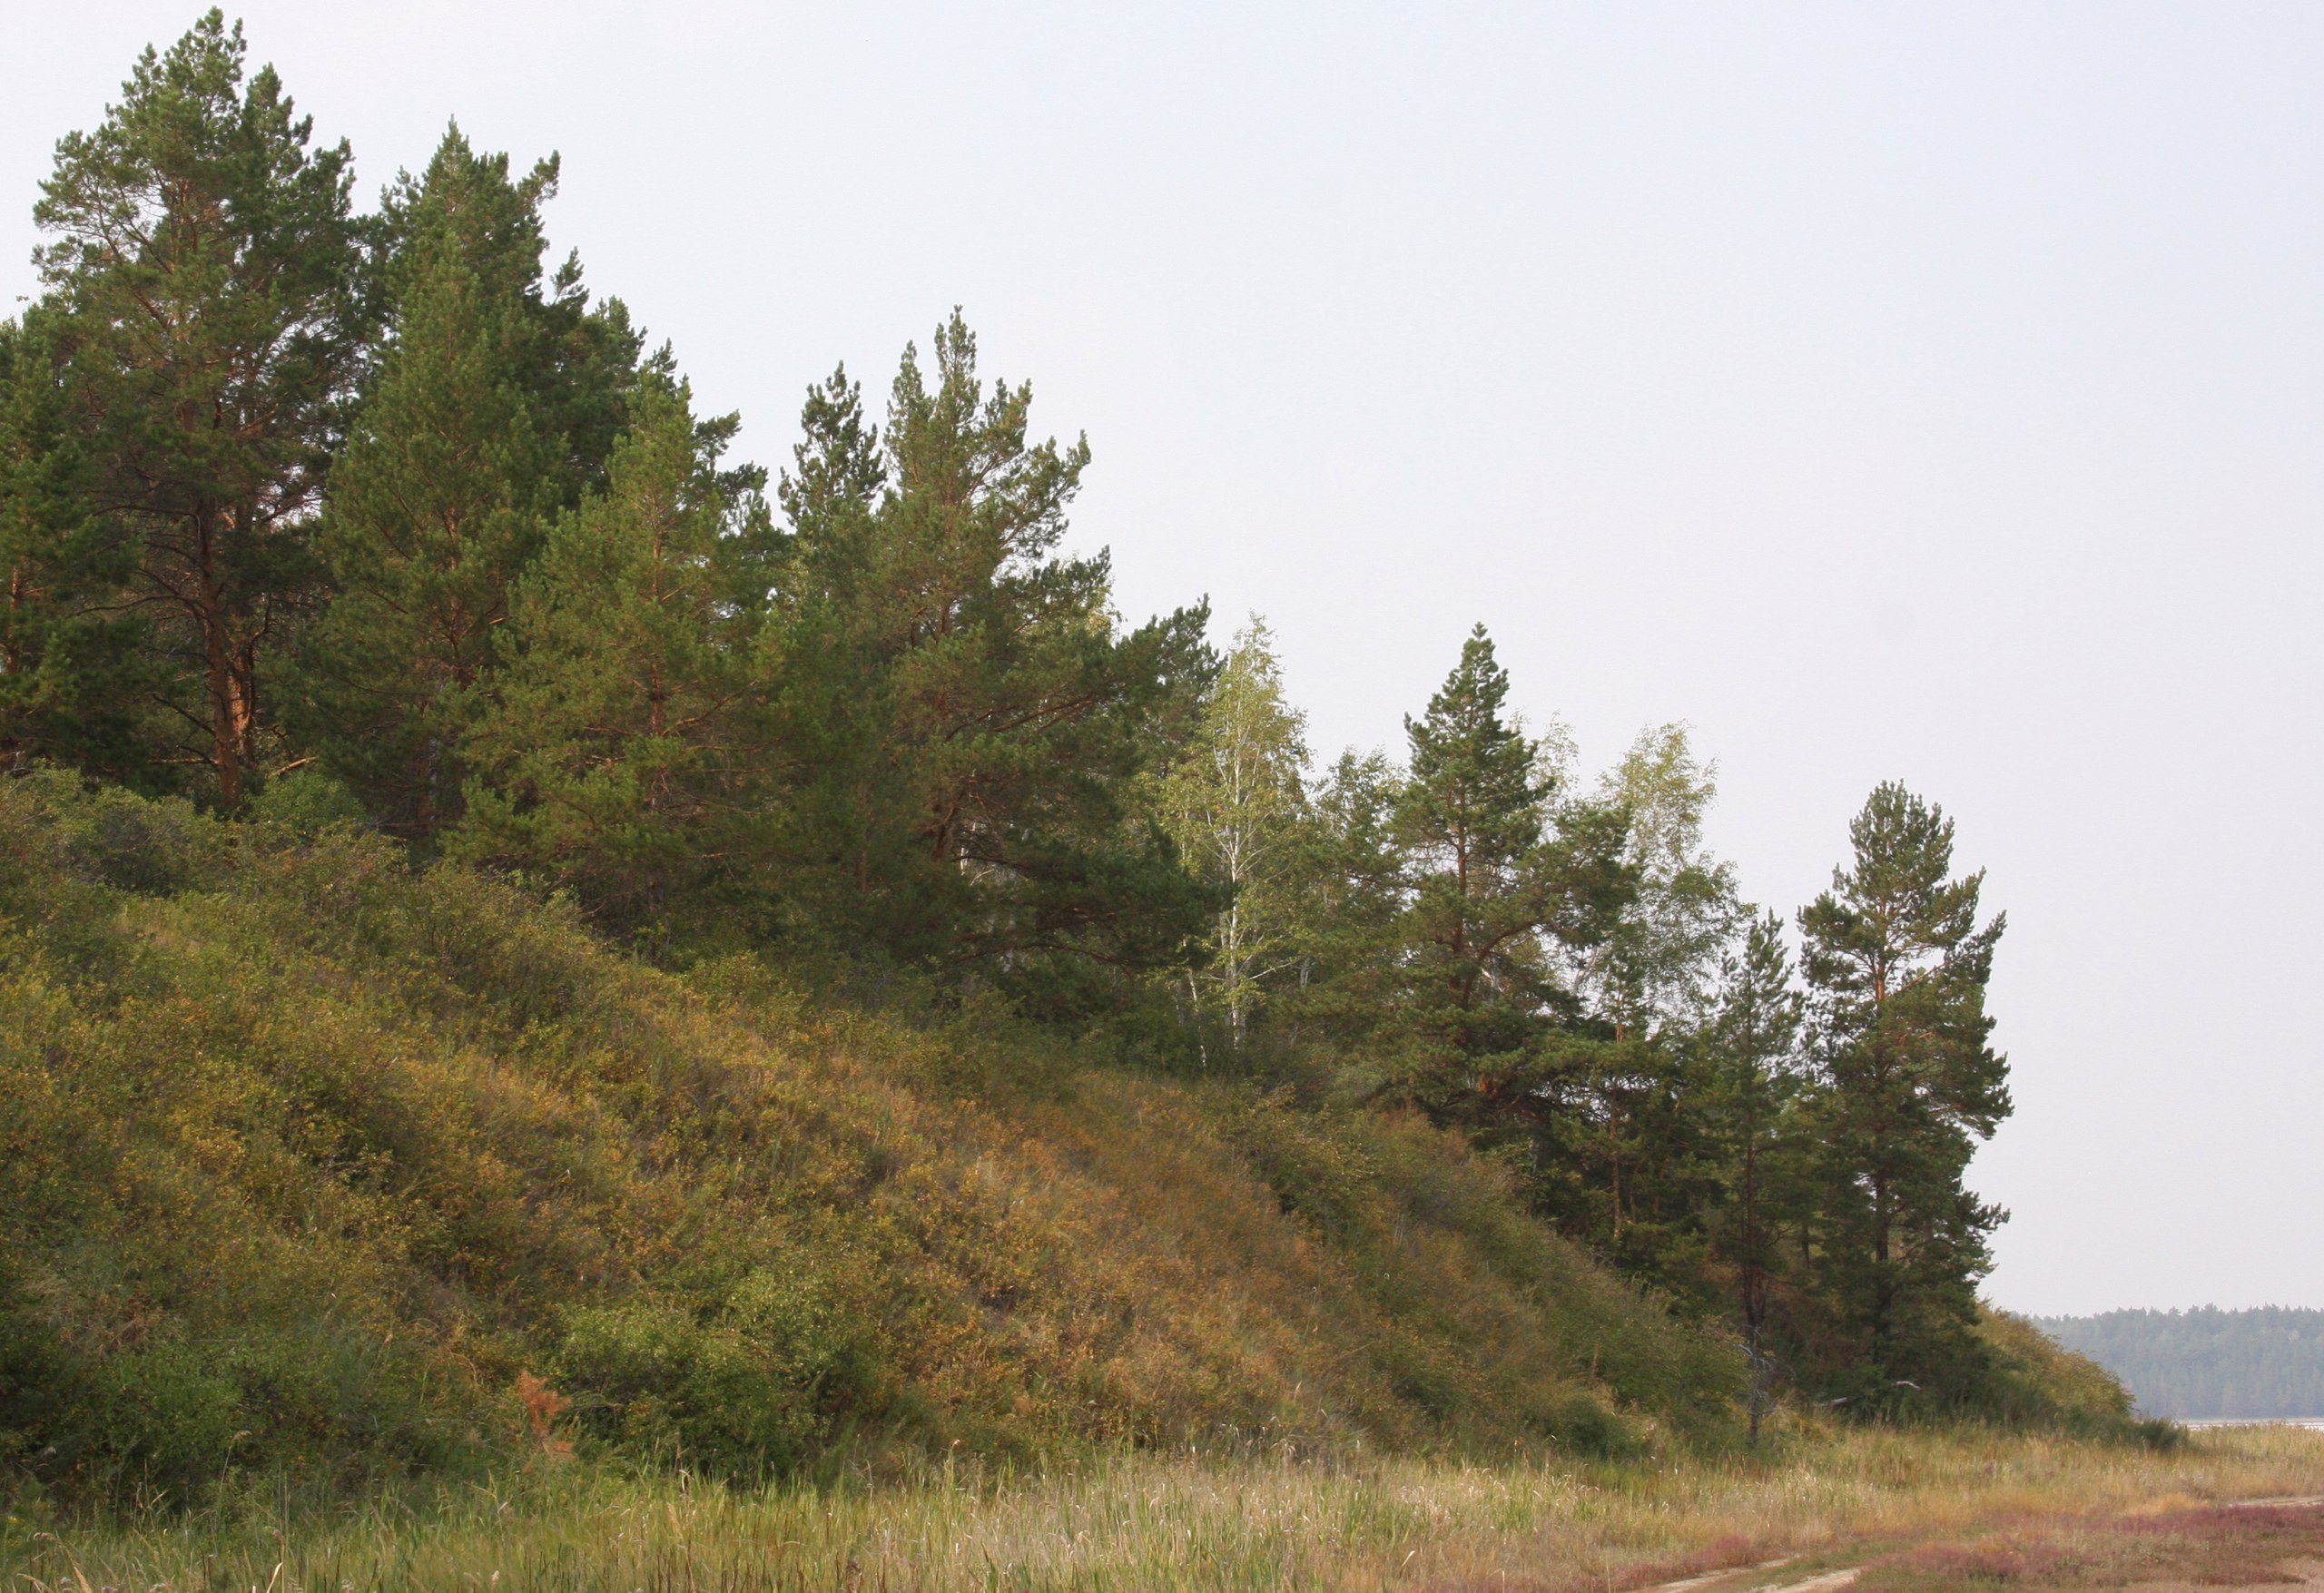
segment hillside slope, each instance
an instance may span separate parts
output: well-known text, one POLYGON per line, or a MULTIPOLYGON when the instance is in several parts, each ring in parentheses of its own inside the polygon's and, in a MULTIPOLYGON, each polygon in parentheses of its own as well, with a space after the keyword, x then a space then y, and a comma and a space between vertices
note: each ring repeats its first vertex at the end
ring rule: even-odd
POLYGON ((583 1450, 734 1473, 952 1445, 1019 1455, 1080 1443, 1481 1450, 1517 1443, 1619 1448, 1656 1429, 1725 1421, 1740 1379, 1732 1349, 1679 1323, 1516 1210, 1497 1171, 1423 1125, 1318 1114, 1278 1097, 1077 1062, 1058 1039, 980 1009, 911 1020, 813 1004, 758 962, 736 959, 679 978, 620 955, 565 908, 455 867, 413 871, 392 845, 350 829, 241 822, 44 777, 0 782, 0 1181, 13 1239, 0 1258, 0 1463, 77 1487, 199 1490, 234 1470, 283 1465, 318 1480, 468 1465, 513 1449, 583 1450))

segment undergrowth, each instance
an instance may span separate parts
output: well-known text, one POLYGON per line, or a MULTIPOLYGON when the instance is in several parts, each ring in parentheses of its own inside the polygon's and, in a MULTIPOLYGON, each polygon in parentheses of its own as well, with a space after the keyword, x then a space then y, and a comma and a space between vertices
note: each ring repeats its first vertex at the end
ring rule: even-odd
POLYGON ((1181 1079, 1117 1064, 973 999, 884 1010, 816 999, 782 968, 739 957, 677 974, 621 953, 564 903, 448 864, 417 870, 387 841, 326 821, 239 821, 47 776, 0 782, 0 1192, 11 1219, 0 1271, 0 1472, 62 1498, 201 1503, 252 1485, 349 1499, 407 1478, 500 1476, 520 1460, 735 1480, 889 1473, 950 1454, 1019 1466, 1077 1452, 1614 1454, 1731 1433, 1740 1358, 1717 1332, 1680 1322, 1522 1213, 1500 1170, 1417 1120, 1315 1110, 1243 1085, 1181 1079))

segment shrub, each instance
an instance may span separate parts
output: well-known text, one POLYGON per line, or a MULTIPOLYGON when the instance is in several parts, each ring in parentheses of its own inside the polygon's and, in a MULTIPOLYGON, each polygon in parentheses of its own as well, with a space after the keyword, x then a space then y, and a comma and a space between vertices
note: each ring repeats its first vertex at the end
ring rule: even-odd
POLYGON ((647 1302, 571 1310, 556 1361, 562 1386, 584 1431, 637 1457, 660 1456, 723 1476, 781 1473, 796 1466, 830 1428, 825 1398, 856 1347, 832 1312, 801 1278, 760 1269, 728 1291, 724 1307, 706 1319, 677 1303, 647 1302))
POLYGON ((89 1418, 94 1419, 97 1449, 112 1458, 118 1470, 143 1486, 185 1497, 222 1472, 242 1431, 241 1391, 233 1381, 212 1369, 208 1357, 183 1342, 162 1342, 111 1355, 99 1364, 92 1380, 89 1418))

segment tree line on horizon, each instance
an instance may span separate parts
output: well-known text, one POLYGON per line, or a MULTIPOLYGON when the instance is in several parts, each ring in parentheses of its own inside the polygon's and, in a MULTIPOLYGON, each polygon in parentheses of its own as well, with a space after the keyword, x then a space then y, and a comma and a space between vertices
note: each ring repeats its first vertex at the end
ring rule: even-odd
POLYGON ((2031 1320, 2057 1342, 2093 1359, 2122 1380, 2143 1411, 2152 1416, 2193 1420, 2311 1419, 2324 1417, 2324 1310, 2269 1306, 2237 1310, 2207 1306, 2181 1311, 2127 1309, 2084 1316, 2036 1317, 2031 1320))
POLYGON ((49 765, 233 815, 374 826, 433 861, 506 870, 576 898, 605 930, 672 967, 739 950, 917 980, 949 999, 991 999, 1151 1064, 1224 1074, 1294 1097, 1424 1113, 1491 1149, 1541 1215, 1689 1309, 1731 1319, 1766 1374, 1862 1412, 1975 1405, 1989 1381, 1975 1291, 2001 1213, 1964 1187, 1968 1159, 2011 1108, 1984 1001, 2001 918, 1985 916, 1943 810, 1894 783, 1870 794, 1831 887, 1790 920, 1751 906, 1703 839, 1714 774, 1678 725, 1649 730, 1600 781, 1584 781, 1561 731, 1529 732, 1482 626, 1407 730, 1405 752, 1314 759, 1262 623, 1214 644, 1206 605, 1121 624, 1105 557, 1062 546, 1089 449, 1033 437, 1029 386, 986 381, 959 313, 903 357, 878 412, 843 369, 808 393, 790 465, 774 474, 728 459, 737 418, 700 415, 674 357, 546 249, 555 159, 522 172, 450 130, 430 161, 359 213, 348 146, 318 148, 271 68, 247 73, 242 34, 213 11, 167 52, 147 51, 97 130, 64 138, 36 209, 42 294, 0 332, 0 771, 49 765))

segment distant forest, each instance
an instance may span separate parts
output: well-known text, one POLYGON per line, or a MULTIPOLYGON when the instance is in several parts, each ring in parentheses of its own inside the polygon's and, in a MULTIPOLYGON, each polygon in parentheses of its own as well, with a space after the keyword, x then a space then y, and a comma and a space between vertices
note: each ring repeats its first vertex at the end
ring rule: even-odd
POLYGON ((2126 1382, 2145 1414, 2188 1419, 2324 1417, 2324 1311, 2271 1306, 2235 1312, 2209 1307, 2185 1311, 2122 1310, 2089 1317, 2036 1318, 2036 1324, 2066 1346, 2093 1358, 2126 1382))

